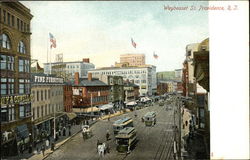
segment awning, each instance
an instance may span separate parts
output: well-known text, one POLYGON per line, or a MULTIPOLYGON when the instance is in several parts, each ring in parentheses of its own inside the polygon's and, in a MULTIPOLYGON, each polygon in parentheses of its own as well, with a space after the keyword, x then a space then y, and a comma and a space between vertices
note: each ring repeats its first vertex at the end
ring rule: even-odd
POLYGON ((77 117, 76 113, 66 113, 69 119, 70 120, 75 119, 73 118, 77 117))
POLYGON ((98 112, 100 111, 100 109, 96 107, 90 107, 88 108, 73 108, 73 112, 78 113, 85 113, 98 112))
POLYGON ((113 105, 111 104, 107 104, 100 106, 99 109, 102 110, 112 109, 113 107, 113 105))
POLYGON ((29 130, 28 132, 27 124, 23 124, 25 125, 21 125, 16 127, 17 129, 17 138, 20 140, 29 136, 29 130))

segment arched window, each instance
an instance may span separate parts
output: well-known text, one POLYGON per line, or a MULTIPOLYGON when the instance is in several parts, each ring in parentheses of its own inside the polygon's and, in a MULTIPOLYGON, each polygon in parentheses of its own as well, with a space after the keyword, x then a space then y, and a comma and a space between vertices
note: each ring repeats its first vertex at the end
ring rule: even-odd
POLYGON ((24 53, 26 53, 26 49, 24 44, 23 41, 19 41, 18 46, 18 50, 17 48, 18 52, 26 54, 24 53))
POLYGON ((11 47, 10 39, 9 39, 8 35, 4 34, 1 34, 0 37, 0 44, 2 48, 10 49, 11 47))

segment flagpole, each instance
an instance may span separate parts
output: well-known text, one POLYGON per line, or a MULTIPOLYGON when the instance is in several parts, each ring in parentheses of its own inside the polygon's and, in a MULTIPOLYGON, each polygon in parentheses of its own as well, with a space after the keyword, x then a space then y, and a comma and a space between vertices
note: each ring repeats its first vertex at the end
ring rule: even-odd
POLYGON ((50 46, 50 75, 52 72, 52 68, 51 55, 51 50, 52 48, 50 46))

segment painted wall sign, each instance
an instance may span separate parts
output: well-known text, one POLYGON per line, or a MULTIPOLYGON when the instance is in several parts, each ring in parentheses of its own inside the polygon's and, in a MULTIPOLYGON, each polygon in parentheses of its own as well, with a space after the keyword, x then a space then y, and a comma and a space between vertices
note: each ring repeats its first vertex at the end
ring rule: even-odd
POLYGON ((55 77, 41 76, 34 76, 33 78, 33 82, 36 83, 63 83, 63 78, 55 77))
POLYGON ((33 97, 32 95, 18 95, 14 96, 11 96, 1 97, 1 99, 0 103, 3 104, 16 104, 28 102, 32 102, 31 101, 33 97))

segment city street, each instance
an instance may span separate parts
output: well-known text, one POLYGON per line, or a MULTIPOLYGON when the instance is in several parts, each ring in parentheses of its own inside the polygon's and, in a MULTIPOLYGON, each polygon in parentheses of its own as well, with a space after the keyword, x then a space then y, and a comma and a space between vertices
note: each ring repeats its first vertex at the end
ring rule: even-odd
POLYGON ((106 120, 101 120, 92 126, 91 128, 93 132, 94 136, 84 141, 80 133, 78 134, 62 146, 52 154, 46 158, 47 160, 64 159, 84 159, 88 160, 99 159, 110 159, 114 160, 125 159, 131 160, 140 159, 147 160, 158 159, 173 159, 173 132, 172 128, 173 122, 173 110, 166 110, 165 107, 156 105, 139 110, 137 110, 137 117, 134 117, 134 112, 130 112, 120 116, 115 117, 110 119, 110 121, 106 120), (134 121, 134 125, 137 132, 137 136, 138 142, 133 150, 128 154, 121 154, 116 151, 116 146, 112 126, 113 122, 121 118, 127 116, 132 117, 134 121), (110 147, 110 153, 105 154, 104 157, 99 157, 97 150, 97 139, 101 142, 106 142, 105 136, 108 129, 111 134, 111 139, 107 142, 110 147), (157 119, 156 125, 151 127, 146 127, 144 123, 140 120, 142 116, 149 111, 155 111, 157 119))

